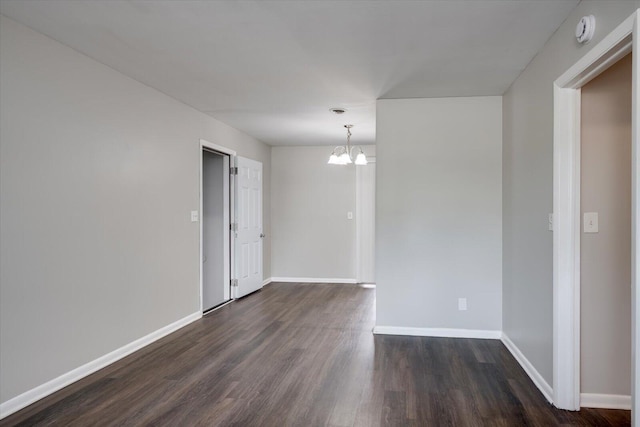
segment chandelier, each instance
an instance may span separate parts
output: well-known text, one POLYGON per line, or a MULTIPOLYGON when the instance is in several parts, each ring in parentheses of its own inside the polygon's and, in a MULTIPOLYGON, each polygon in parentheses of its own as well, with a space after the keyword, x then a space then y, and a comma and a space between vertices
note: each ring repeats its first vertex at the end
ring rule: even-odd
POLYGON ((328 164, 345 165, 353 163, 357 165, 365 165, 368 163, 365 155, 361 147, 358 146, 359 152, 353 161, 353 150, 357 147, 352 147, 350 143, 352 124, 347 124, 343 126, 347 129, 347 140, 346 145, 335 147, 328 160, 328 164))

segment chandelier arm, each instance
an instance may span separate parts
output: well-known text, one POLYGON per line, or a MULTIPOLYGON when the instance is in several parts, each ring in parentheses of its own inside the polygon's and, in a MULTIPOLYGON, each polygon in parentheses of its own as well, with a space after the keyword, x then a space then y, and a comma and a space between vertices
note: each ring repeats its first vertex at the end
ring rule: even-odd
POLYGON ((352 134, 350 129, 354 125, 348 124, 343 125, 347 130, 347 140, 345 146, 336 146, 333 151, 328 162, 330 164, 340 164, 342 165, 354 163, 354 158, 357 159, 356 164, 360 165, 367 164, 365 156, 361 146, 352 146, 350 141, 352 134), (359 148, 359 153, 354 157, 353 152, 355 148, 359 148))

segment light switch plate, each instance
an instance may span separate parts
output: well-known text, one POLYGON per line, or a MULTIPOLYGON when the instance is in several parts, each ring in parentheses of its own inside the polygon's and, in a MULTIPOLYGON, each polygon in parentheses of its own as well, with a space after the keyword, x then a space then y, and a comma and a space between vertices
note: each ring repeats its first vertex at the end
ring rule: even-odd
POLYGON ((193 210, 192 212, 191 210, 191 222, 198 222, 198 212, 197 210, 193 210))
POLYGON ((596 233, 599 231, 598 224, 598 212, 585 212, 583 218, 583 227, 584 233, 596 233))
POLYGON ((460 311, 464 311, 467 310, 467 299, 465 298, 459 298, 458 301, 458 308, 460 311))
POLYGON ((554 217, 553 213, 549 213, 548 216, 548 229, 549 231, 553 231, 553 221, 554 217))
POLYGON ((353 218, 353 212, 349 211, 348 213, 347 211, 347 218, 348 220, 352 220, 353 218))

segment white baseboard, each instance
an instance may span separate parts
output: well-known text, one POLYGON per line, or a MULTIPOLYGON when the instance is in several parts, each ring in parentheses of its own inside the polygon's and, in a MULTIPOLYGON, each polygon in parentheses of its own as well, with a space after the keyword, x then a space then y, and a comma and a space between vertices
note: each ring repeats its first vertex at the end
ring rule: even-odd
POLYGON ((269 284, 273 281, 271 277, 269 278, 264 279, 262 285, 263 287, 269 284))
POLYGON ((496 330, 480 330, 464 329, 442 328, 426 328, 406 327, 384 326, 375 326, 373 330, 373 334, 386 335, 424 336, 433 337, 466 338, 487 339, 501 339, 501 332, 496 330))
POLYGON ((588 408, 616 409, 625 410, 631 410, 631 396, 627 395, 614 395, 604 394, 582 393, 580 395, 580 406, 588 408))
POLYGON ((117 361, 173 332, 202 317, 202 312, 196 312, 136 340, 105 355, 98 358, 62 375, 21 394, 7 401, 0 404, 0 420, 53 393, 101 369, 117 361))
POLYGON ((301 283, 335 283, 356 284, 357 280, 353 278, 322 278, 300 277, 272 277, 270 281, 275 282, 301 283))
POLYGON ((507 335, 503 333, 501 339, 503 343, 530 378, 532 381, 541 392, 547 400, 548 402, 553 403, 553 389, 545 380, 542 376, 528 360, 516 345, 511 341, 507 335))

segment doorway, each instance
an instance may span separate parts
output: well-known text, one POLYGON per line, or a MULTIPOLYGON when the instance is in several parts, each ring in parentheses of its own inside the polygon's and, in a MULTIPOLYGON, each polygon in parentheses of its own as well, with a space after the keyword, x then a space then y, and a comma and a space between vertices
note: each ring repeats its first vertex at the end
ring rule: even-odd
POLYGON ((263 249, 262 194, 263 190, 262 163, 236 155, 236 152, 225 147, 200 139, 200 308, 203 313, 219 308, 233 300, 245 296, 262 288, 263 284, 263 266, 262 261, 263 249))
MULTIPOLYGON (((580 410, 580 243, 582 222, 580 206, 580 124, 581 88, 630 52, 635 51, 640 33, 640 12, 636 11, 593 47, 554 82, 554 99, 553 240, 553 404, 560 409, 580 410)), ((631 224, 631 325, 631 410, 632 424, 640 424, 640 400, 637 395, 640 390, 640 332, 637 309, 640 305, 640 295, 638 291, 640 259, 638 248, 640 244, 640 231, 638 224, 640 209, 640 174, 638 170, 638 150, 640 146, 638 129, 640 97, 637 84, 640 73, 639 55, 633 54, 632 59, 632 86, 630 95, 632 99, 631 172, 631 224)))
POLYGON ((202 260, 202 309, 205 313, 231 299, 230 262, 230 248, 231 242, 230 223, 230 156, 207 148, 203 148, 202 155, 202 260))

